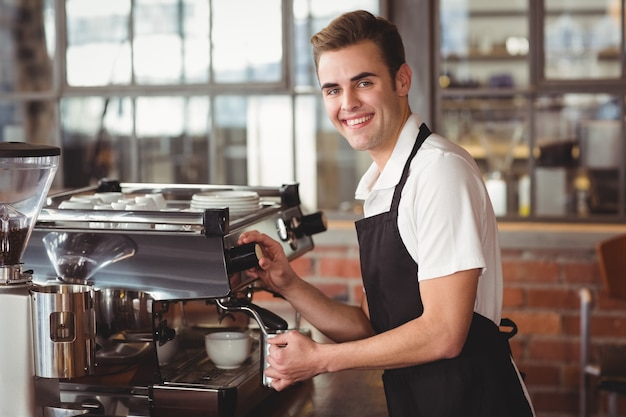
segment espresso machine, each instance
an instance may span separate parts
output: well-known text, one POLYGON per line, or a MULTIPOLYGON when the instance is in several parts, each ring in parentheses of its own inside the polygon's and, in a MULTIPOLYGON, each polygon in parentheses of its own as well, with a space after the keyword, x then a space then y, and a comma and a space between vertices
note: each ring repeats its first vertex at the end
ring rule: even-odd
POLYGON ((167 417, 174 416, 242 417, 248 415, 259 403, 275 393, 269 387, 270 382, 264 374, 268 338, 288 328, 287 320, 253 303, 254 294, 265 290, 259 281, 248 278, 244 271, 257 265, 262 252, 257 244, 240 245, 237 238, 246 230, 258 230, 279 241, 290 261, 313 249, 312 235, 327 230, 323 213, 304 214, 300 206, 298 183, 274 187, 259 187, 230 185, 127 183, 103 179, 98 185, 46 196, 22 260, 33 270, 31 295, 36 373, 34 399, 37 415, 50 416, 90 415, 167 417), (232 329, 249 333, 253 340, 252 354, 243 365, 235 369, 220 369, 213 365, 204 348, 204 337, 208 332, 232 329), (53 303, 44 299, 53 296, 71 298, 71 302, 53 303), (58 355, 65 344, 72 354, 58 355), (51 326, 60 334, 50 338, 51 326), (67 330, 62 324, 73 324, 74 328, 67 330), (71 315, 75 321, 64 320, 71 315))
POLYGON ((53 180, 58 164, 60 149, 55 147, 9 142, 1 142, 0 147, 0 316, 0 331, 2 338, 0 345, 0 417, 30 417, 35 415, 35 378, 32 321, 32 271, 22 269, 22 257, 32 232, 36 220, 53 180))

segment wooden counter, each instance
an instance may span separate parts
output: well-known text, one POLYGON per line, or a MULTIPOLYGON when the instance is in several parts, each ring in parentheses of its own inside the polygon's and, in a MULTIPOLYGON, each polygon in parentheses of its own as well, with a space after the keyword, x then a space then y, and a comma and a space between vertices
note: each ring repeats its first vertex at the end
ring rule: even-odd
POLYGON ((372 417, 382 417, 387 415, 386 404, 381 377, 382 371, 349 370, 333 373, 319 375, 311 380, 291 387, 283 391, 274 393, 246 417, 341 417, 347 416, 372 417))
MULTIPOLYGON (((501 249, 594 249, 597 242, 622 233, 626 233, 626 224, 579 223, 515 222, 499 221, 498 226, 500 234, 501 249)), ((315 243, 319 246, 326 246, 357 245, 356 231, 354 225, 354 221, 361 217, 353 216, 349 218, 335 219, 328 220, 328 231, 314 236, 315 243)))

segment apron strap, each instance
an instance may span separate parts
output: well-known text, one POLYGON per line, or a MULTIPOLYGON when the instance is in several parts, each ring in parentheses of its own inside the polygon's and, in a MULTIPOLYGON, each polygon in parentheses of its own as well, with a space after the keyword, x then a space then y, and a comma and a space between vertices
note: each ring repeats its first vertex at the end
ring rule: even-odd
POLYGON ((431 135, 431 132, 424 122, 419 126, 419 132, 417 136, 416 141, 408 158, 403 169, 402 175, 400 180, 398 184, 395 188, 391 206, 390 211, 397 211, 399 204, 402 191, 405 184, 407 180, 411 163, 413 158, 427 137, 431 135))

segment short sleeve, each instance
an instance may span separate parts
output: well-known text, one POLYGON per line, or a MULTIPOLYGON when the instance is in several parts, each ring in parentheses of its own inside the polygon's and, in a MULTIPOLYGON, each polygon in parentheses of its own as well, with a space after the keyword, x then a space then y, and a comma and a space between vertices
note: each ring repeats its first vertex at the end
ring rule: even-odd
POLYGON ((403 191, 399 213, 400 235, 419 268, 418 276, 420 280, 445 276, 463 270, 485 267, 485 258, 482 248, 481 224, 486 202, 484 184, 478 171, 467 159, 460 155, 435 149, 425 149, 418 158, 416 157, 410 168, 415 171, 409 177, 403 191))

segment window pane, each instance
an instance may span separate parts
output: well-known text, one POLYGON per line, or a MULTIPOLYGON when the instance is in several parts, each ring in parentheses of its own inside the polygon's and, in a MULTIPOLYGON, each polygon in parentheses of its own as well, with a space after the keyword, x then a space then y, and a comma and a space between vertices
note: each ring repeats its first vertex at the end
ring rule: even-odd
POLYGON ((179 17, 178 0, 136 0, 134 4, 134 20, 135 36, 133 44, 134 48, 134 54, 133 59, 136 82, 145 84, 172 83, 180 82, 182 78, 182 46, 181 29, 179 23, 179 17))
POLYGON ((62 134, 62 170, 66 187, 83 187, 104 177, 123 179, 127 178, 128 170, 124 169, 126 161, 121 158, 132 158, 130 152, 120 152, 120 148, 132 138, 132 104, 129 98, 120 98, 84 97, 62 99, 61 112, 62 134))
POLYGON ((62 103, 63 147, 63 168, 67 187, 80 187, 94 182, 103 177, 115 178, 124 181, 179 183, 209 183, 208 174, 209 100, 205 97, 140 97, 136 99, 125 97, 114 97, 107 99, 99 97, 65 98, 62 103))
POLYGON ((212 151, 214 156, 216 183, 279 186, 294 180, 292 109, 293 105, 289 96, 265 96, 217 96, 215 103, 215 124, 216 136, 212 151))
POLYGON ((443 88, 475 87, 523 88, 529 85, 528 56, 529 50, 528 27, 528 2, 524 0, 502 0, 495 4, 490 0, 477 0, 470 2, 462 0, 440 0, 441 77, 440 84, 443 88))
POLYGON ((4 1, 0 2, 0 92, 44 92, 52 89, 53 70, 52 62, 55 50, 54 21, 55 12, 53 0, 46 0, 41 2, 24 2, 4 1))
POLYGON ((278 186, 294 181, 294 158, 293 149, 294 145, 293 136, 292 112, 293 106, 291 98, 287 96, 273 96, 265 95, 247 97, 247 119, 246 124, 247 134, 247 184, 271 186, 278 186))
POLYGON ((535 179, 535 206, 537 215, 559 216, 570 214, 583 217, 590 213, 597 214, 617 214, 620 191, 625 187, 619 185, 620 167, 624 151, 622 125, 620 121, 619 99, 614 96, 602 94, 566 94, 559 96, 542 97, 537 100, 536 145, 534 152, 536 160, 535 179))
POLYGON ((128 84, 131 79, 129 28, 130 0, 109 0, 105 2, 94 2, 90 0, 67 0, 66 5, 67 35, 67 81, 69 85, 78 86, 99 86, 113 84, 128 84))
POLYGON ((574 1, 554 0, 546 0, 545 41, 545 78, 550 79, 605 78, 617 77, 621 75, 620 57, 621 33, 621 0, 578 0, 574 1))
POLYGON ((13 141, 46 144, 56 144, 57 140, 56 133, 58 128, 56 118, 56 102, 49 100, 31 100, 22 102, 0 101, 0 141, 13 141))
POLYGON ((501 216, 519 214, 525 216, 529 214, 526 196, 518 195, 520 183, 528 173, 529 141, 529 103, 526 97, 520 95, 488 98, 482 97, 465 97, 445 98, 442 103, 443 113, 442 134, 467 149, 476 160, 485 176, 486 183, 496 215, 501 216))
POLYGON ((214 44, 213 55, 214 74, 217 82, 275 82, 281 80, 283 76, 282 65, 283 54, 282 41, 282 12, 280 0, 216 0, 212 2, 214 11, 212 32, 212 39, 214 44))
POLYGON ((245 96, 217 96, 215 102, 215 109, 214 116, 216 137, 211 151, 215 157, 213 171, 215 182, 225 184, 247 184, 247 178, 246 121, 247 104, 245 96))
POLYGON ((184 10, 183 25, 184 42, 183 49, 183 66, 184 82, 189 83, 203 83, 209 80, 210 51, 209 32, 210 12, 207 0, 184 0, 183 5, 184 10))
POLYGON ((23 123, 23 113, 20 103, 12 102, 4 102, 0 101, 0 142, 11 141, 19 141, 17 142, 25 141, 25 133, 23 123))
POLYGON ((189 183, 208 182, 207 158, 208 154, 207 148, 209 135, 207 129, 208 98, 159 97, 141 97, 137 99, 136 118, 136 125, 140 170, 140 182, 189 183))

